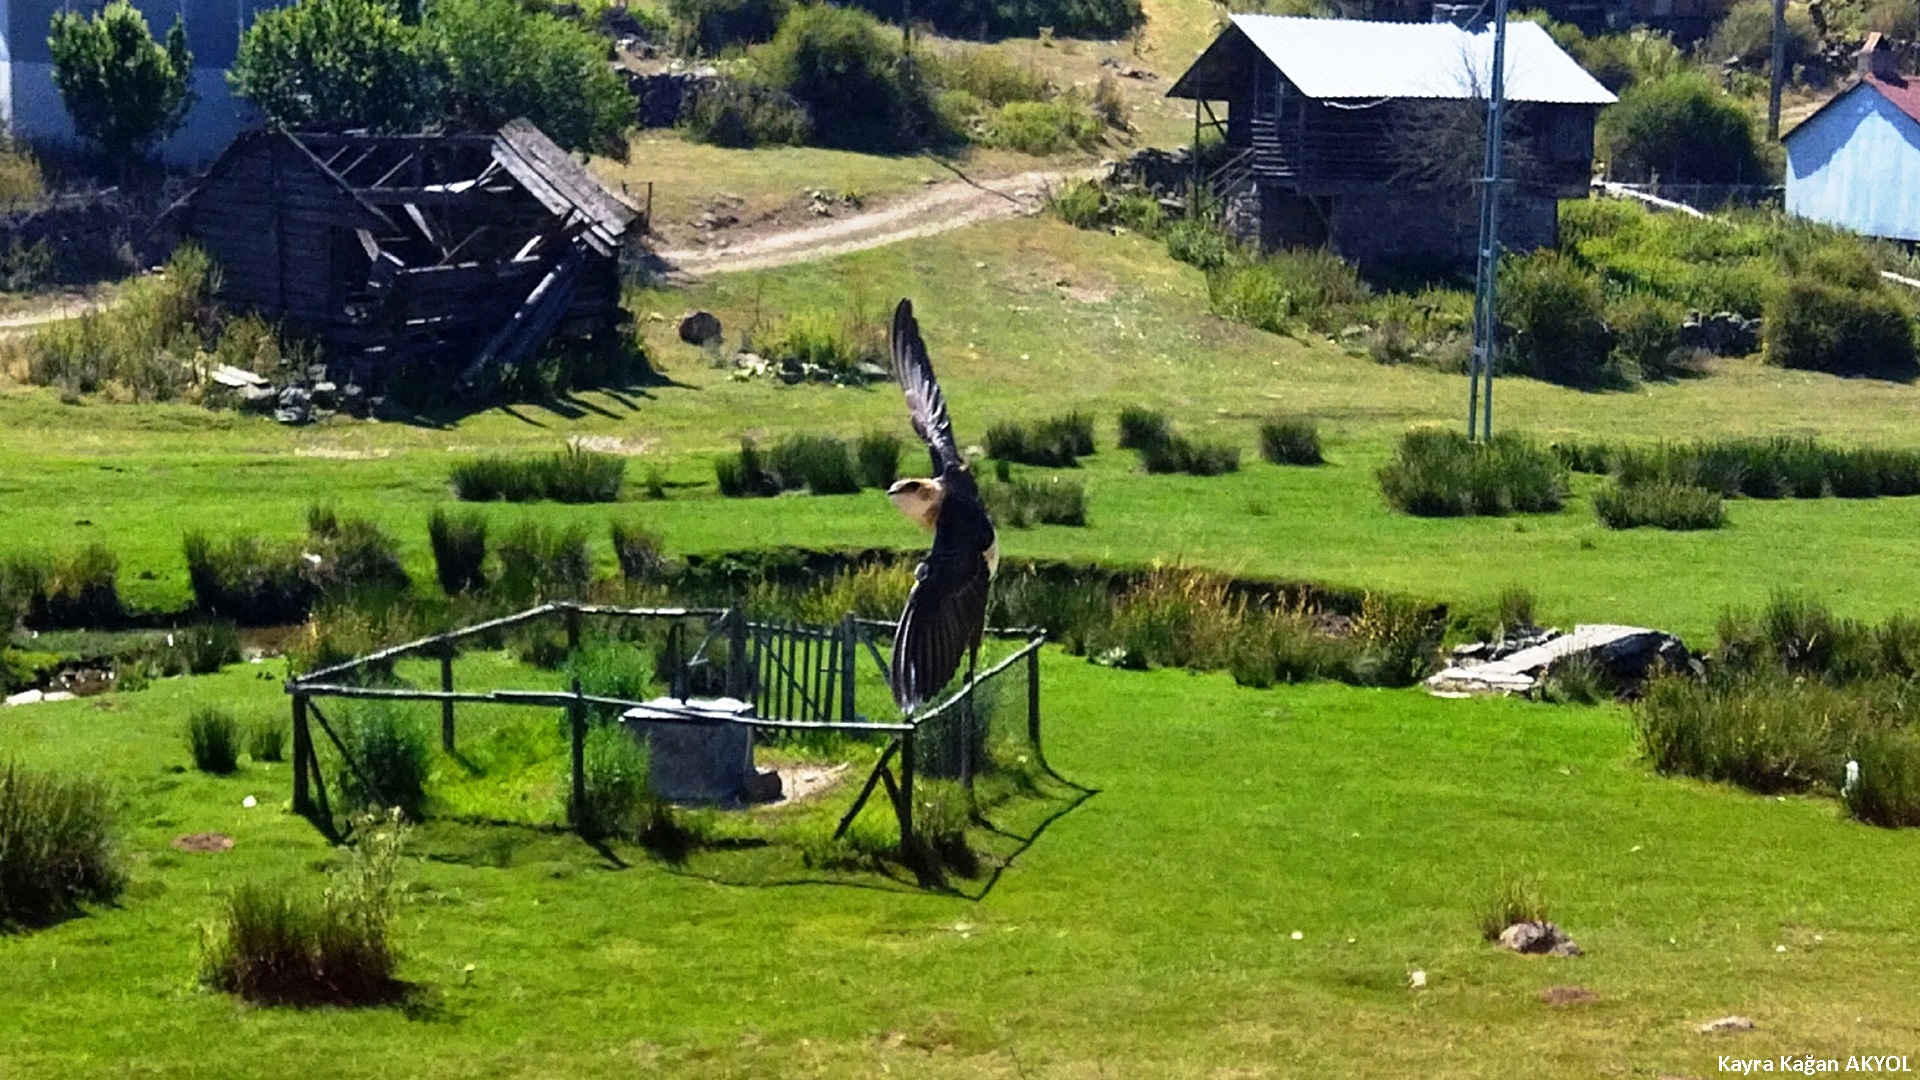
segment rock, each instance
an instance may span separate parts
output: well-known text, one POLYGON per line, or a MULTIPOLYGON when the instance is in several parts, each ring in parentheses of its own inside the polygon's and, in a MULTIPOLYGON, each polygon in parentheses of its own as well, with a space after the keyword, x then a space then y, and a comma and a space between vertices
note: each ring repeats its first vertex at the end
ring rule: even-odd
POLYGON ((214 366, 208 373, 208 377, 218 385, 234 389, 268 386, 268 380, 254 372, 229 365, 222 364, 214 366))
POLYGON ((279 394, 269 386, 248 386, 238 387, 234 392, 234 400, 243 411, 254 412, 268 412, 277 405, 279 394))
POLYGON ((45 696, 43 691, 36 689, 31 689, 7 696, 4 700, 4 706, 17 706, 42 702, 45 696))
POLYGON ((1427 984, 1427 977, 1425 971, 1416 969, 1409 976, 1409 987, 1413 990, 1421 990, 1426 988, 1427 984))
POLYGON ((1511 643, 1524 645, 1504 652, 1498 642, 1480 653, 1467 656, 1426 680, 1430 691, 1451 693, 1522 694, 1529 692, 1554 665, 1583 655, 1595 663, 1614 685, 1633 685, 1645 679, 1656 668, 1685 666, 1691 656, 1677 637, 1658 630, 1614 625, 1580 625, 1570 635, 1547 630, 1511 643))
POLYGON ((745 796, 746 801, 752 803, 779 802, 785 794, 781 774, 775 770, 758 770, 746 779, 745 796))
POLYGON ((1735 1031, 1747 1031, 1754 1030, 1755 1024, 1752 1019, 1735 1015, 1730 1015, 1709 1022, 1699 1026, 1698 1031, 1703 1034, 1711 1034, 1735 1031))
POLYGON ((681 319, 678 326, 678 333, 681 341, 698 346, 704 346, 719 341, 723 335, 722 325, 717 317, 709 312, 703 310, 686 313, 681 319))
POLYGON ((338 389, 334 383, 327 381, 320 381, 313 384, 310 393, 312 405, 316 408, 329 409, 335 408, 338 400, 337 395, 338 389))
POLYGON ((350 382, 338 390, 336 408, 356 417, 364 418, 368 411, 367 396, 364 389, 356 383, 350 382))
POLYGON ((1580 956, 1582 952, 1579 947, 1552 922, 1520 922, 1511 925, 1501 932, 1498 940, 1501 945, 1513 951, 1525 954, 1563 956, 1580 956))
POLYGON ((297 386, 289 386, 279 393, 278 407, 274 410, 274 418, 280 423, 295 425, 307 423, 312 419, 312 395, 307 389, 297 386))

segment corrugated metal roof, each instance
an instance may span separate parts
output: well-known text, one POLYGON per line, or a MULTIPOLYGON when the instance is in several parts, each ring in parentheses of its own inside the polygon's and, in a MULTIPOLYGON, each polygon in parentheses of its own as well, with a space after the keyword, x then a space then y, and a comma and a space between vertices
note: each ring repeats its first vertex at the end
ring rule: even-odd
POLYGON ((1883 79, 1870 74, 1861 76, 1783 134, 1782 141, 1786 142, 1802 131, 1810 129, 1815 118, 1825 113, 1830 107, 1863 87, 1869 88, 1879 94, 1908 117, 1920 124, 1920 79, 1883 79))
MULTIPOLYGON (((1494 34, 1490 26, 1473 32, 1448 23, 1399 23, 1257 15, 1233 15, 1232 22, 1306 97, 1320 99, 1418 98, 1461 99, 1484 97, 1490 88, 1494 34)), ((1542 103, 1606 105, 1618 100, 1553 41, 1544 28, 1532 22, 1509 22, 1506 57, 1506 95, 1509 100, 1542 103)))

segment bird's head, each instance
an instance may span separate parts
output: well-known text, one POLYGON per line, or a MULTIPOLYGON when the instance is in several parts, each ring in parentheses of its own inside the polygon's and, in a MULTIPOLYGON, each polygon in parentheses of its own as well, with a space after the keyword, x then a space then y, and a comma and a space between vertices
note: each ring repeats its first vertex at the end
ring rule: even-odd
POLYGON ((934 530, 945 491, 941 481, 937 479, 908 478, 897 481, 888 490, 888 498, 905 516, 926 530, 934 530))

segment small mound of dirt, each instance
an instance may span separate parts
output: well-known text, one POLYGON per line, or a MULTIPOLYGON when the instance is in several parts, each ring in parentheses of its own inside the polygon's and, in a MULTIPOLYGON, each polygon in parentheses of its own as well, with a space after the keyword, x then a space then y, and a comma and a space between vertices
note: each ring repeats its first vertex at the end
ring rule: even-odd
POLYGON ((232 849, 234 842, 230 836, 217 833, 197 833, 177 836, 170 842, 174 848, 184 851, 209 853, 222 852, 232 849))
POLYGON ((1599 1000, 1599 994, 1578 986, 1552 986, 1539 991, 1539 998, 1548 1005, 1560 1007, 1592 1003, 1599 1000))

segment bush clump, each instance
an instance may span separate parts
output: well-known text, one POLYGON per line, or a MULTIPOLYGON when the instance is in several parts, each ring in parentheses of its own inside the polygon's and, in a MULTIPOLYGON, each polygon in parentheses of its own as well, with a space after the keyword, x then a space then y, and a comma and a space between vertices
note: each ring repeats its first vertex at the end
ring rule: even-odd
POLYGON ((42 558, 17 557, 0 566, 0 592, 9 598, 0 602, 16 611, 30 629, 39 630, 115 628, 125 620, 125 611, 117 590, 118 557, 103 545, 93 544, 79 550, 42 558))
POLYGON ((1867 497, 1920 495, 1920 452, 1883 447, 1835 448, 1808 437, 1783 436, 1767 438, 1738 438, 1639 446, 1603 443, 1565 444, 1555 450, 1574 471, 1614 474, 1624 484, 1663 482, 1707 488, 1726 497, 1776 498, 1867 497))
POLYGON ((1474 443, 1458 432, 1425 428, 1408 431, 1379 475, 1383 495, 1394 508, 1418 516, 1494 516, 1558 511, 1567 495, 1567 469, 1552 452, 1519 435, 1503 432, 1486 443, 1474 443))
POLYGON ((555 454, 527 457, 489 456, 463 463, 453 468, 450 479, 455 496, 462 501, 479 502, 503 500, 512 502, 551 501, 570 503, 617 502, 624 482, 625 460, 621 456, 593 452, 570 446, 555 454))
POLYGON ((238 536, 218 544, 196 530, 185 535, 183 544, 193 593, 200 611, 250 626, 288 625, 305 620, 319 591, 298 543, 268 541, 255 535, 238 536))
POLYGON ((715 459, 715 470, 718 489, 723 496, 732 498, 772 496, 779 493, 779 484, 767 469, 765 458, 751 439, 743 438, 737 454, 725 454, 715 459))
POLYGON ((109 307, 74 318, 54 321, 35 331, 28 342, 28 380, 34 384, 54 387, 71 394, 91 394, 116 385, 138 402, 171 401, 187 393, 195 384, 194 356, 206 343, 205 332, 211 329, 210 301, 218 277, 209 257, 190 243, 177 248, 162 273, 132 281, 109 307))
POLYGON ((768 456, 770 474, 781 490, 805 489, 815 495, 853 494, 860 490, 859 474, 847 443, 837 438, 802 434, 787 436, 773 446, 768 456))
POLYGON ((683 105, 678 123, 697 141, 723 147, 740 148, 806 144, 812 137, 814 127, 805 109, 789 94, 747 79, 721 78, 698 87, 683 105))
POLYGON ((1081 483, 1054 476, 1044 481, 1011 477, 981 486, 982 496, 994 521, 999 524, 1017 528, 1027 528, 1037 524, 1084 526, 1086 522, 1086 504, 1084 488, 1081 483))
MULTIPOLYGON (((638 702, 646 700, 653 683, 655 668, 651 654, 639 644, 611 638, 593 638, 585 642, 566 661, 566 671, 579 682, 581 692, 586 695, 638 702)), ((595 724, 611 724, 618 721, 621 710, 615 706, 588 705, 588 717, 595 724)))
POLYGON ((323 596, 336 600, 366 593, 401 594, 412 585, 400 559, 398 541, 369 519, 343 518, 325 507, 312 507, 308 514, 307 552, 319 561, 308 560, 314 583, 323 596))
POLYGON ((1613 483, 1602 489, 1593 499, 1596 516, 1607 528, 1622 529, 1646 526, 1677 531, 1719 528, 1726 522, 1720 493, 1701 487, 1664 481, 1631 484, 1613 483))
POLYGON ((366 703, 346 716, 340 736, 354 763, 342 763, 337 781, 347 805, 368 810, 398 811, 414 822, 423 819, 430 759, 429 742, 425 728, 411 712, 383 703, 366 703))
POLYGON ((216 707, 196 707, 190 715, 187 726, 187 741, 196 768, 203 772, 219 775, 231 774, 237 768, 241 736, 239 725, 230 711, 216 707))
POLYGON ((866 11, 807 2, 792 9, 768 43, 752 48, 748 58, 765 83, 803 104, 812 119, 815 142, 839 149, 868 150, 909 149, 946 139, 930 86, 905 62, 897 35, 885 31, 866 11))
POLYGON ((591 578, 592 565, 587 546, 587 533, 584 525, 547 526, 535 521, 522 521, 501 536, 496 552, 500 572, 493 589, 511 602, 526 603, 578 597, 584 592, 591 578))
POLYGON ((1910 727, 1902 730, 1877 730, 1864 733, 1853 747, 1853 758, 1859 777, 1841 792, 1851 814, 1861 821, 1884 827, 1920 827, 1920 731, 1910 727))
POLYGON ((680 51, 716 56, 730 46, 762 42, 772 38, 792 7, 790 0, 668 0, 667 9, 673 23, 673 33, 680 51))
POLYGON ((436 576, 443 591, 449 596, 478 591, 486 585, 484 567, 487 548, 487 518, 477 511, 451 512, 437 506, 430 516, 428 526, 430 545, 435 562, 436 576))
POLYGON ((1546 251, 1503 259, 1497 298, 1500 322, 1511 331, 1509 340, 1503 343, 1512 368, 1541 379, 1587 388, 1603 383, 1611 344, 1599 279, 1571 258, 1556 251, 1546 251))
POLYGON ((1328 250, 1297 248, 1260 256, 1230 259, 1208 277, 1209 305, 1215 315, 1268 332, 1285 334, 1300 324, 1321 333, 1337 331, 1371 297, 1371 290, 1354 267, 1328 250))
POLYGON ((1622 93, 1618 104, 1603 110, 1598 124, 1597 139, 1616 176, 1634 181, 1657 178, 1670 183, 1767 183, 1771 178, 1748 109, 1702 74, 1687 71, 1633 84, 1622 93))
POLYGON ((597 727, 588 733, 584 750, 585 804, 575 813, 575 827, 587 836, 638 839, 671 810, 653 795, 649 782, 649 754, 646 744, 620 725, 610 724, 597 727))
POLYGON ((1078 457, 1095 453, 1092 417, 1082 413, 1074 412, 1030 423, 1004 421, 990 425, 986 438, 987 455, 997 460, 1047 467, 1075 467, 1078 463, 1078 457))
POLYGON ((1165 414, 1139 406, 1126 406, 1120 412, 1118 422, 1118 436, 1117 445, 1122 449, 1141 449, 1167 442, 1171 437, 1171 425, 1165 414))
POLYGON ((1271 463, 1285 465, 1318 465, 1324 462, 1317 425, 1309 417, 1279 416, 1264 420, 1259 429, 1259 448, 1262 458, 1271 463))
POLYGON ((861 483, 866 487, 885 491, 892 485, 899 475, 899 460, 903 445, 899 437, 887 432, 868 432, 860 437, 855 446, 855 460, 861 483))
POLYGON ((867 368, 885 368, 889 358, 886 326, 854 309, 809 308, 793 312, 769 327, 754 332, 753 347, 764 356, 799 374, 816 378, 829 377, 842 381, 864 381, 867 368))
POLYGON ((663 542, 659 535, 637 522, 614 521, 610 525, 610 533, 615 556, 623 578, 630 583, 639 583, 659 580, 665 573, 667 565, 663 542))
POLYGON ((1221 443, 1206 442, 1175 434, 1162 443, 1141 448, 1138 453, 1142 464, 1148 473, 1184 473, 1196 476, 1215 476, 1238 471, 1240 462, 1240 448, 1221 443))
POLYGON ((1897 301, 1876 282, 1863 286, 1850 286, 1808 276, 1791 279, 1768 299, 1763 320, 1764 356, 1767 362, 1783 367, 1821 371, 1833 374, 1911 379, 1920 368, 1916 361, 1911 318, 1897 301))
POLYGON ((287 740, 287 728, 275 719, 262 718, 246 728, 246 742, 248 755, 254 762, 279 762, 284 760, 287 740))
POLYGON ((401 821, 368 816, 356 822, 358 835, 349 866, 338 872, 317 902, 284 887, 250 883, 235 888, 225 899, 219 920, 205 929, 201 946, 201 981, 209 986, 254 1002, 272 1005, 375 1005, 397 1000, 404 988, 394 977, 397 959, 391 933, 397 900, 394 877, 408 829, 401 821))
POLYGON ((82 902, 107 903, 117 898, 126 881, 114 852, 112 802, 106 788, 92 779, 63 777, 27 769, 14 762, 0 763, 0 929, 13 930, 46 925, 78 913, 82 902))
POLYGON ((985 119, 981 142, 986 146, 1039 156, 1058 154, 1066 151, 1092 149, 1104 137, 1106 126, 1079 97, 1065 96, 1046 101, 1016 101, 994 108, 985 119))

